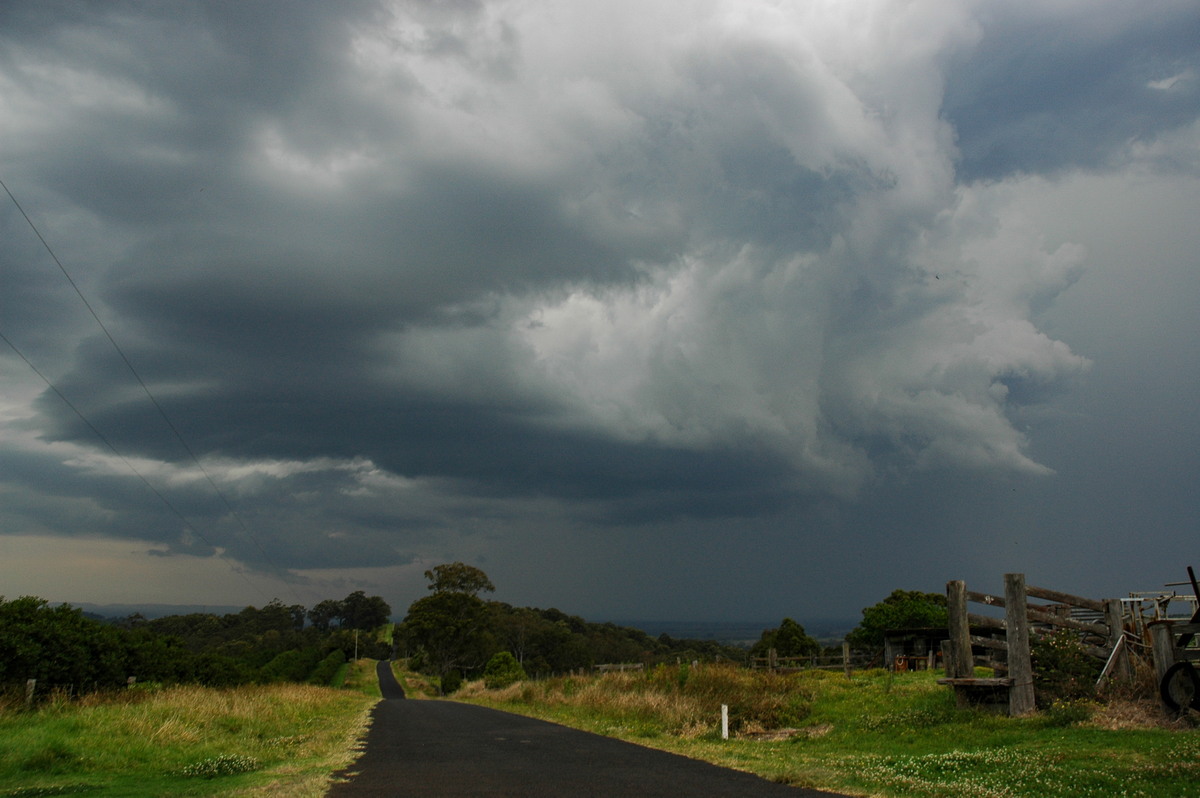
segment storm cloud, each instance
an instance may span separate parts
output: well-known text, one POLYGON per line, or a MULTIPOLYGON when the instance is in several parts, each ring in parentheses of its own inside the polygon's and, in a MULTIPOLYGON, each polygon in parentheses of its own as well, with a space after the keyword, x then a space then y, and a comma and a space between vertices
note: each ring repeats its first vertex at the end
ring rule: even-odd
MULTIPOLYGON (((1082 445, 1139 398, 1095 315, 1121 314, 1120 307, 1072 307, 1092 274, 1108 298, 1139 290, 1132 263, 1110 263, 1090 216, 1138 226, 1184 206, 1197 194, 1200 8, 1171 1, 1134 14, 1119 3, 895 3, 529 3, 179 4, 7 3, 0 13, 0 173, 154 396, 166 422, 14 206, 2 215, 0 330, 55 386, 50 390, 11 349, 3 365, 0 533, 48 540, 84 536, 133 541, 162 556, 212 558, 321 593, 334 583, 371 584, 398 604, 424 563, 458 558, 492 566, 518 597, 604 614, 628 609, 562 586, 547 571, 642 585, 622 558, 655 562, 661 549, 705 540, 712 558, 664 565, 664 582, 714 571, 736 545, 742 574, 766 568, 778 547, 822 551, 827 570, 897 535, 917 553, 940 544, 984 493, 1019 488, 1037 498, 979 524, 1050 523, 1056 548, 1083 532, 1050 507, 1054 485, 1081 483, 1079 502, 1109 493, 1082 445), (1163 189, 1131 218, 1096 199, 1126 193, 1131 182, 1163 189), (1098 389, 1115 398, 1104 411, 1083 410, 1098 389)), ((1196 361, 1188 301, 1200 298, 1187 231, 1173 230, 1139 254, 1181 279, 1149 287, 1170 313, 1143 322, 1174 329, 1186 349, 1165 356, 1175 374, 1196 361)), ((978 566, 950 555, 921 570, 924 589, 978 566)), ((1173 520, 1197 509, 1177 474, 1167 502, 1173 520)), ((1033 542, 1013 570, 1050 569, 1033 542)), ((724 614, 772 613, 760 600, 724 614)), ((1163 558, 1183 556, 1173 530, 1163 558)), ((886 580, 886 555, 866 566, 886 580)))

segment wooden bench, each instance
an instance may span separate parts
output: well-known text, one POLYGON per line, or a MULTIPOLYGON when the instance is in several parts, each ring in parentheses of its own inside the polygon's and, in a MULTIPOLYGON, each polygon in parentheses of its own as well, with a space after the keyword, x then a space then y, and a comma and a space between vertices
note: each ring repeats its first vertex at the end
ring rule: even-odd
POLYGON ((996 678, 971 677, 967 678, 939 678, 936 683, 951 686, 955 691, 957 707, 961 708, 978 707, 1007 712, 1009 707, 1009 689, 1013 683, 1012 678, 996 678))

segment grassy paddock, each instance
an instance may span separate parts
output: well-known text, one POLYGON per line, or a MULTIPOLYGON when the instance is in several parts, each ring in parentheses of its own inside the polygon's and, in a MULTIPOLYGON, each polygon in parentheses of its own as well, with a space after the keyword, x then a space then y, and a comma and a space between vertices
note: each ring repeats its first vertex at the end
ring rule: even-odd
POLYGON ((788 676, 753 674, 733 668, 683 666, 640 673, 621 673, 520 683, 498 691, 487 691, 480 682, 469 684, 456 698, 537 717, 756 773, 774 781, 864 796, 947 798, 1063 798, 1081 796, 1143 796, 1147 798, 1200 798, 1200 731, 1187 722, 1170 722, 1153 703, 1060 704, 1034 717, 1016 719, 956 708, 951 691, 935 683, 936 673, 889 674, 883 671, 857 672, 853 678, 817 670, 788 676), (719 739, 720 704, 731 705, 732 740, 719 739))
POLYGON ((356 739, 362 734, 373 699, 364 691, 288 684, 219 689, 190 686, 138 689, 68 701, 52 701, 31 712, 10 705, 0 710, 0 796, 56 795, 93 792, 109 796, 264 795, 322 796, 331 773, 351 763, 356 739))

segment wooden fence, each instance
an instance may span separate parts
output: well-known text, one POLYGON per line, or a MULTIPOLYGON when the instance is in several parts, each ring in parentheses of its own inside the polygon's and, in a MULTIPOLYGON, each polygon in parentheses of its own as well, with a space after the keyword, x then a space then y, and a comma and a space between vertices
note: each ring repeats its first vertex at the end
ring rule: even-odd
POLYGON ((602 673, 609 672, 623 672, 628 670, 632 671, 634 670, 638 671, 646 669, 644 663, 639 662, 637 663, 613 663, 599 664, 594 666, 595 670, 602 673))
POLYGON ((848 643, 843 643, 841 655, 814 655, 795 657, 781 657, 774 648, 768 649, 768 657, 750 657, 749 664, 752 669, 767 669, 779 671, 796 671, 813 669, 832 670, 843 670, 848 676, 853 670, 882 665, 882 661, 878 652, 852 651, 848 643))
POLYGON ((1104 662, 1104 675, 1131 673, 1128 655, 1125 645, 1120 600, 1094 600, 1044 588, 1026 586, 1024 574, 1005 574, 1003 597, 968 590, 962 580, 948 582, 949 640, 945 653, 946 677, 938 681, 954 688, 960 705, 977 704, 1005 705, 1010 715, 1026 715, 1035 708, 1030 636, 1067 628, 1078 634, 1085 651, 1104 662), (1004 609, 1004 619, 968 612, 968 601, 1004 609), (974 669, 976 663, 992 667, 997 675, 991 678, 975 678, 974 669), (1054 603, 1050 605, 1029 604, 1030 597, 1054 603))

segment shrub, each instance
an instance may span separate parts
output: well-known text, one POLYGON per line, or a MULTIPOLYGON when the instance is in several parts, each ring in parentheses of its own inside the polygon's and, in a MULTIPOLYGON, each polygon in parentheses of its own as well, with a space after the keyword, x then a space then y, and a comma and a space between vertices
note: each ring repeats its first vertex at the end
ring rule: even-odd
POLYGON ((461 687, 463 680, 461 672, 456 669, 452 669, 443 675, 440 679, 442 695, 448 695, 454 693, 461 687))
POLYGON ((502 651, 492 656, 484 669, 484 684, 489 689, 500 689, 527 678, 526 674, 521 665, 510 652, 502 651))
POLYGON ((1096 711, 1096 704, 1085 700, 1055 700, 1042 710, 1041 723, 1048 728, 1058 728, 1070 726, 1090 720, 1096 711))
POLYGON ((316 667, 309 676, 308 680, 309 684, 324 685, 330 685, 338 673, 341 665, 347 661, 344 652, 340 649, 333 649, 316 667))
POLYGON ((1037 704, 1042 708, 1050 707, 1056 702, 1069 702, 1092 698, 1095 693, 1095 683, 1102 667, 1101 663, 1086 652, 1075 634, 1068 630, 1059 630, 1031 641, 1031 656, 1037 704))

